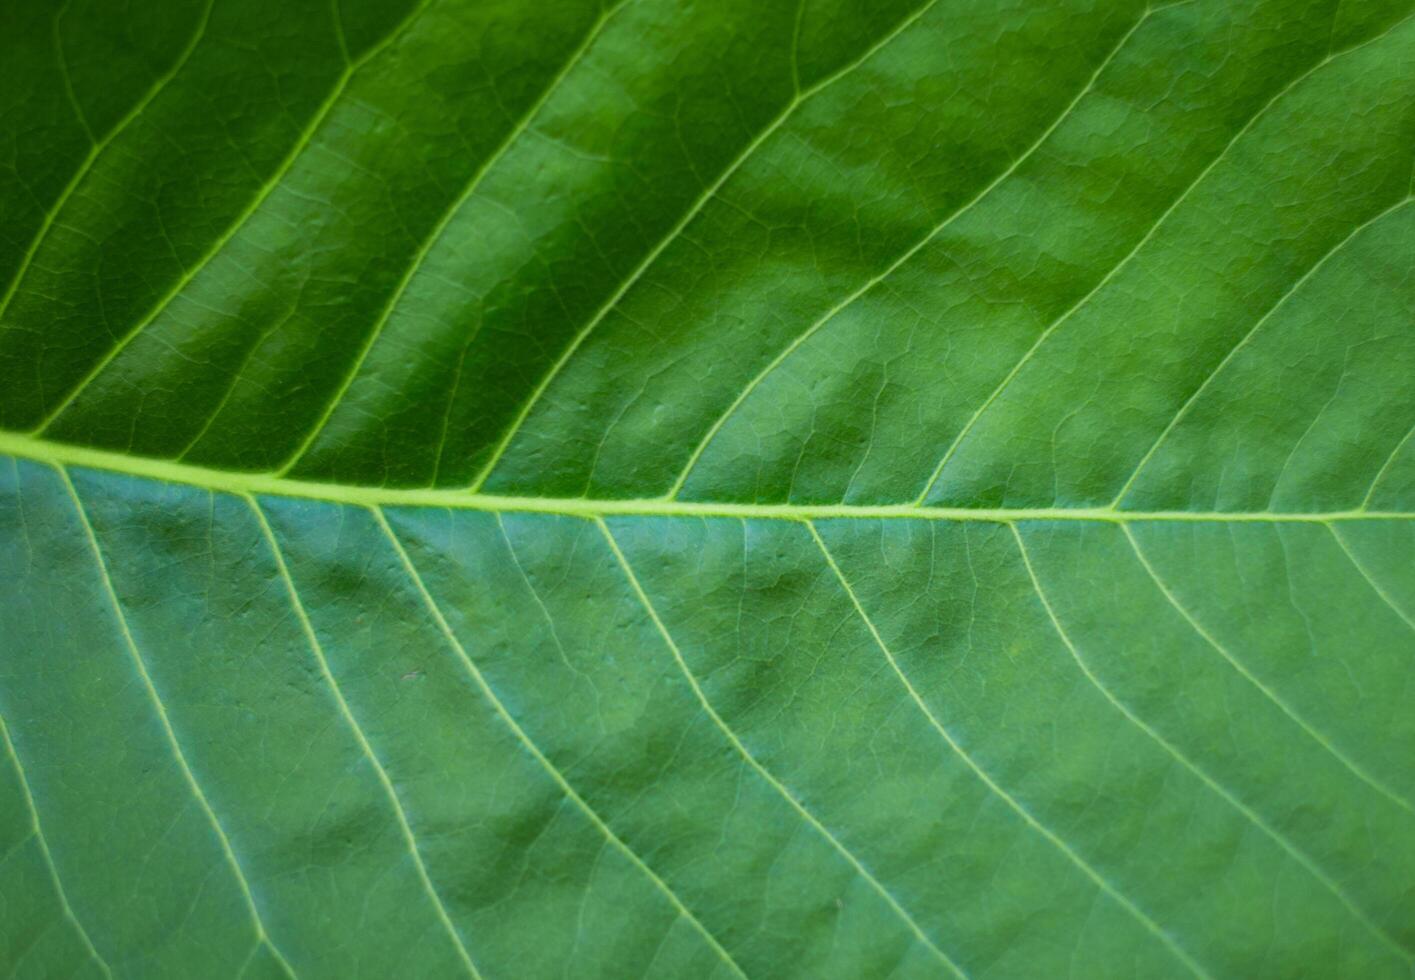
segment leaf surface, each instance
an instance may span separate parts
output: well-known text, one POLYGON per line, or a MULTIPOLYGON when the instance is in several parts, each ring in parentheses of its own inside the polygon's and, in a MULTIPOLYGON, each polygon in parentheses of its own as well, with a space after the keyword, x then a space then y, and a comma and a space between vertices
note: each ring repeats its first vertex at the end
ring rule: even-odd
POLYGON ((1415 960, 1415 24, 1410 0, 1046 0, 604 0, 163 1, 134 6, 17 0, 0 10, 0 963, 15 977, 1411 977, 1415 960))

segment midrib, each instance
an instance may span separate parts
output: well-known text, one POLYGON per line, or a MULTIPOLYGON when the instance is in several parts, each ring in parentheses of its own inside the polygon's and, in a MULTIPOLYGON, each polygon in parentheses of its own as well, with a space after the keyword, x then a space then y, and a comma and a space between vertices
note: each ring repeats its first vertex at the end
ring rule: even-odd
POLYGON ((283 496, 365 507, 437 507, 500 513, 522 512, 587 517, 638 516, 746 518, 801 521, 843 518, 1005 522, 1023 521, 1178 522, 1317 522, 1415 519, 1413 512, 1353 510, 1320 512, 1253 512, 1145 511, 1104 508, 969 508, 916 506, 912 504, 855 505, 843 504, 753 504, 655 499, 609 499, 495 495, 458 489, 401 489, 296 480, 267 473, 242 473, 78 446, 0 430, 0 454, 66 467, 75 466, 227 493, 283 496))

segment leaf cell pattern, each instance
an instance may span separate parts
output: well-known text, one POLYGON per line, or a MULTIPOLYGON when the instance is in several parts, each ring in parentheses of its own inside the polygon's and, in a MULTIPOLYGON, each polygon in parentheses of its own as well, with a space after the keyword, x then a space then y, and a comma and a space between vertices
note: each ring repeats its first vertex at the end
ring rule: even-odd
POLYGON ((0 21, 0 949, 13 977, 1411 977, 1415 959, 1415 13, 1409 0, 886 0, 557 0, 167 1, 136 7, 18 0, 0 21))

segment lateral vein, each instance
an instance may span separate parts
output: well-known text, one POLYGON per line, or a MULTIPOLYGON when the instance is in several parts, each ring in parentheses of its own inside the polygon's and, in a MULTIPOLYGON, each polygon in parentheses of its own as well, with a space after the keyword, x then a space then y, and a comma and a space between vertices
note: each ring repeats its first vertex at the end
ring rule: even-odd
MULTIPOLYGON (((6 310, 25 277, 36 255, 51 231, 58 216, 106 148, 141 114, 184 66, 206 30, 214 0, 208 0, 194 33, 169 69, 160 75, 139 100, 102 138, 92 141, 88 152, 45 215, 41 225, 26 251, 0 302, 0 319, 6 310)), ((74 96, 65 71, 65 85, 70 99, 74 96)))
POLYGON ((635 596, 666 645, 702 708, 746 763, 788 803, 806 823, 816 830, 898 916, 917 940, 954 974, 962 980, 966 980, 967 974, 928 936, 910 913, 833 833, 775 776, 753 755, 708 699, 699 682, 650 600, 614 536, 601 518, 595 520, 635 596))
POLYGON ((64 466, 55 466, 75 509, 99 572, 104 591, 115 617, 119 630, 141 682, 158 718, 166 739, 187 785, 217 837, 225 859, 233 874, 251 918, 258 942, 268 947, 286 974, 294 980, 296 972, 270 938, 260 914, 253 892, 236 855, 231 841, 196 777, 182 748, 166 707, 157 690, 129 624, 109 572, 107 562, 82 500, 64 466))
POLYGON ((1296 724, 1322 748, 1360 779, 1395 804, 1415 816, 1415 807, 1346 755, 1314 728, 1274 690, 1254 674, 1234 655, 1221 644, 1185 606, 1181 604, 1171 588, 1161 577, 1139 544, 1138 540, 1128 526, 1122 526, 1122 530, 1140 563, 1163 596, 1194 632, 1296 724))
POLYGON ((470 488, 473 492, 480 491, 547 390, 590 335, 656 261, 749 158, 786 122, 803 103, 861 66, 915 23, 939 1, 927 0, 857 58, 804 90, 798 90, 772 120, 747 144, 710 185, 705 188, 677 221, 578 331, 551 367, 542 377, 498 441, 470 488))
POLYGON ((1415 620, 1399 607, 1387 591, 1367 570, 1364 564, 1335 528, 1328 524, 1327 528, 1360 576, 1378 596, 1411 630, 1415 630, 1415 620))
POLYGON ((1003 183, 1044 144, 1051 135, 1071 114, 1086 95, 1092 91, 1101 75, 1153 11, 1145 11, 1121 37, 1093 71, 1085 84, 1032 143, 992 179, 939 222, 923 236, 899 254, 884 268, 831 307, 781 350, 738 394, 706 431, 688 457, 683 467, 665 495, 666 499, 676 499, 701 458, 726 423, 767 377, 816 334, 857 301, 885 281, 934 240, 946 229, 983 200, 997 187, 1003 183))
POLYGON ((420 0, 418 6, 396 25, 392 31, 353 62, 346 65, 334 85, 275 169, 228 226, 205 250, 195 265, 185 271, 157 300, 57 401, 31 431, 38 436, 58 420, 79 397, 168 307, 246 225, 270 196, 281 186, 298 159, 313 142, 319 129, 335 107, 353 76, 379 53, 398 39, 420 15, 431 0, 420 0))
POLYGON ((248 494, 247 501, 258 523, 287 592, 292 609, 323 676, 335 698, 338 709, 374 771, 391 805, 422 885, 442 925, 454 944, 467 973, 476 980, 482 978, 432 881, 422 857, 410 823, 392 781, 364 733, 333 674, 320 642, 306 611, 273 530, 257 500, 248 494))
POLYGON ((1410 18, 1406 17, 1386 30, 1353 46, 1331 53, 1294 77, 1274 93, 1230 138, 1222 148, 1171 202, 1129 251, 1110 267, 1094 286, 1046 326, 982 403, 976 408, 936 465, 917 501, 924 502, 943 475, 949 463, 967 440, 982 417, 1010 386, 1012 382, 1052 335, 1082 309, 1127 267, 1190 195, 1228 155, 1234 146, 1261 120, 1292 91, 1340 56, 1378 42, 1410 18))
MULTIPOLYGON (((485 177, 519 139, 569 74, 582 60, 606 25, 629 0, 621 0, 599 16, 566 62, 550 79, 536 99, 486 158, 478 164, 462 190, 444 211, 437 222, 423 238, 343 376, 338 387, 326 401, 313 425, 280 468, 280 474, 288 473, 307 455, 358 377, 364 364, 417 273, 422 269, 429 254, 442 238, 447 228, 478 189, 485 177)), ((448 397, 455 398, 455 391, 448 397)))
POLYGON ((1036 595, 1057 635, 1088 682, 1125 718, 1162 748, 1165 752, 1268 837, 1313 877, 1370 933, 1394 952, 1409 966, 1415 966, 1415 956, 1353 900, 1337 882, 1302 850, 1182 752, 1160 732, 1139 716, 1101 681, 1064 629, 1049 599, 1044 591, 1018 528, 1014 523, 1011 527, 1024 566, 1036 595))
POLYGON ((369 509, 394 548, 407 575, 447 643, 457 656, 485 699, 505 724, 561 790, 621 853, 643 873, 671 903, 680 916, 690 923, 735 975, 746 980, 746 974, 722 945, 661 877, 622 839, 609 826, 569 782, 562 772, 544 753, 505 706, 452 629, 405 548, 379 507, 369 509))
POLYGON ((12 760, 29 814, 33 835, 44 858, 64 916, 71 922, 90 956, 109 980, 113 977, 112 970, 97 950, 87 932, 71 906, 40 822, 38 810, 23 766, 14 745, 4 718, 0 715, 0 741, 4 742, 8 756, 12 760))
POLYGON ((848 597, 854 609, 910 698, 931 726, 953 752, 995 796, 1000 799, 1031 828, 1049 842, 1098 888, 1129 913, 1196 977, 1210 978, 1211 974, 1189 955, 1166 930, 1102 875, 1082 856, 1055 832, 1041 822, 1018 800, 995 780, 953 737, 915 687, 900 665, 864 608, 856 593, 813 523, 806 521, 806 526, 830 569, 848 597))

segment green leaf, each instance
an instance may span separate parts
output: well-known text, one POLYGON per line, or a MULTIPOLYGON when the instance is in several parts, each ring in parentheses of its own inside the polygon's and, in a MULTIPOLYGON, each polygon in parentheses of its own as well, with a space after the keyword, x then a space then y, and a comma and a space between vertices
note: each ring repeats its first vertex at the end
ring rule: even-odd
POLYGON ((0 14, 0 972, 21 977, 418 977, 1412 977, 1415 956, 1415 6, 1412 0, 603 0, 151 0, 11 0, 0 14))

